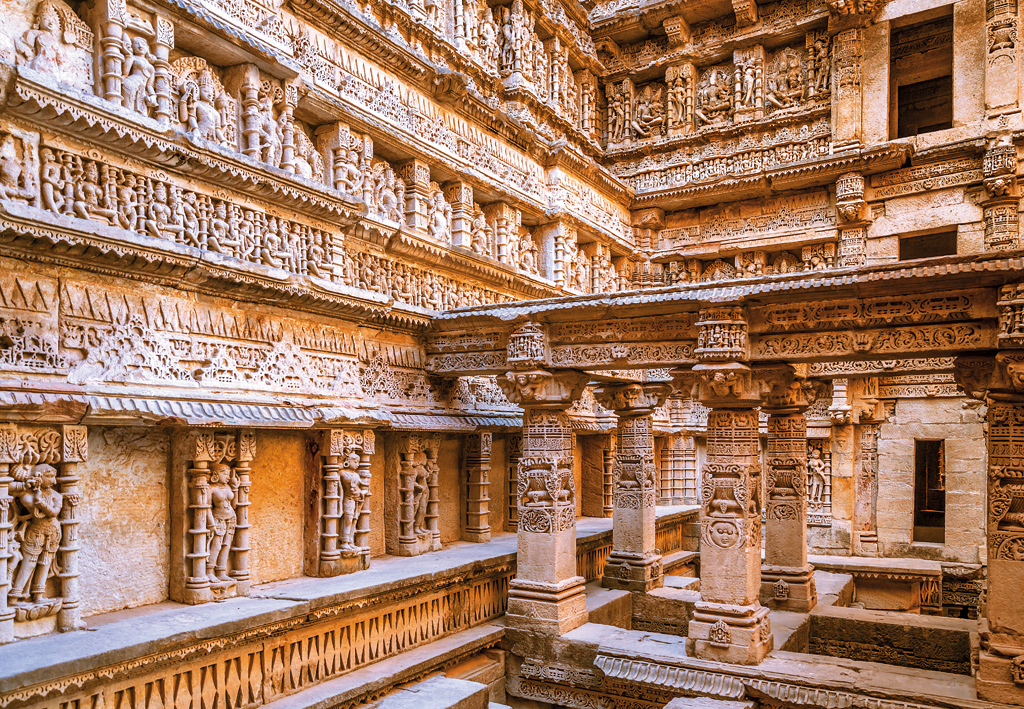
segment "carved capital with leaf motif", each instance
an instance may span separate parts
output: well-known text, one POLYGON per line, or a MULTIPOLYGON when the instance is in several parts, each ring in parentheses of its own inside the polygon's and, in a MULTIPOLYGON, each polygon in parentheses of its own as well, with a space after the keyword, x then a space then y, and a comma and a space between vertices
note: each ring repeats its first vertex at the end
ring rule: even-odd
POLYGON ((655 409, 663 404, 665 400, 672 392, 672 385, 666 382, 650 382, 648 383, 633 383, 617 385, 608 385, 595 390, 595 397, 602 406, 615 412, 621 419, 638 417, 652 414, 655 409))
POLYGON ((497 376, 497 383, 509 401, 525 407, 566 408, 579 399, 590 377, 585 373, 572 370, 568 371, 552 372, 540 370, 519 372, 509 372, 502 376, 497 376))
POLYGON ((1016 400, 1024 399, 1024 350, 1004 352, 989 356, 959 356, 954 362, 954 377, 956 382, 970 397, 975 399, 1016 400))

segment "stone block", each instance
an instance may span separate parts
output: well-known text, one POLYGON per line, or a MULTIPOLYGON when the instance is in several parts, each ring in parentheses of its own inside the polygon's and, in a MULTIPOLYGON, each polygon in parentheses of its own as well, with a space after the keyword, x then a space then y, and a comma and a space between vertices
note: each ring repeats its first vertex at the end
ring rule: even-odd
POLYGON ((701 697, 682 697, 674 699, 665 706, 665 709, 755 709, 756 705, 754 701, 744 701, 723 700, 701 697))
POLYGON ((387 696, 377 705, 377 709, 487 709, 488 701, 487 687, 479 683, 445 677, 437 676, 399 690, 387 696))

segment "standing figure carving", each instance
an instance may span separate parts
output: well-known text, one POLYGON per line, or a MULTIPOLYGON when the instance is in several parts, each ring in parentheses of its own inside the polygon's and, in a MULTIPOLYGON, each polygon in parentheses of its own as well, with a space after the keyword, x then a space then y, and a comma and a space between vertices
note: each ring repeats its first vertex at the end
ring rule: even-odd
POLYGON ((209 579, 213 583, 223 582, 230 583, 231 579, 228 575, 229 554, 237 523, 237 515, 235 510, 236 496, 239 484, 238 478, 230 466, 222 463, 212 465, 209 481, 210 508, 208 512, 208 523, 210 532, 209 551, 207 566, 209 579))
POLYGON ((46 583, 52 572, 52 566, 62 538, 62 531, 58 518, 63 505, 63 496, 55 489, 57 481, 57 470, 51 465, 43 464, 16 466, 10 475, 14 480, 10 487, 14 502, 14 539, 20 543, 17 563, 11 567, 12 585, 9 598, 12 605, 43 602, 46 595, 46 583))
POLYGON ((154 57, 151 53, 146 38, 140 36, 129 39, 125 37, 123 51, 124 57, 122 89, 123 106, 147 116, 157 104, 156 98, 154 57))

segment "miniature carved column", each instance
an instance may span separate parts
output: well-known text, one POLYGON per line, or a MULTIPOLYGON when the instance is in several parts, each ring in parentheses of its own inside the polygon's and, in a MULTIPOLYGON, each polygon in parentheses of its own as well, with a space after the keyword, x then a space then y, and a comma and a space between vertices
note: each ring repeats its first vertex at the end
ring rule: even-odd
MULTIPOLYGON (((523 448, 517 474, 518 538, 517 574, 510 584, 506 621, 509 627, 528 629, 549 634, 562 634, 585 623, 588 617, 584 592, 585 580, 576 572, 576 493, 573 472, 572 431, 566 410, 580 396, 588 378, 584 373, 572 371, 554 373, 541 370, 510 372, 498 381, 507 398, 523 407, 523 448)), ((530 361, 531 344, 518 342, 515 334, 510 337, 509 351, 524 355, 509 360, 530 361)))
POLYGON ((1019 214, 1020 198, 1017 191, 1017 149, 1007 134, 993 140, 983 158, 984 186, 987 198, 982 204, 985 229, 985 250, 1010 250, 1019 248, 1019 214))
POLYGON ((684 475, 687 437, 679 432, 667 436, 661 451, 661 475, 659 505, 678 505, 683 504, 684 475))
POLYGON ((767 510, 765 526, 765 562, 761 570, 761 599, 775 608, 808 613, 816 604, 816 591, 812 567, 807 560, 807 436, 805 412, 816 398, 817 388, 802 377, 794 376, 793 370, 788 367, 780 370, 768 381, 772 388, 762 409, 769 414, 766 493, 767 497, 767 510))
POLYGON ((506 437, 507 445, 507 490, 506 531, 513 532, 517 530, 518 518, 517 472, 522 453, 522 436, 518 434, 511 434, 506 437))
POLYGON ((59 520, 61 527, 60 560, 60 586, 63 599, 57 619, 57 628, 63 632, 77 630, 85 627, 81 619, 79 589, 78 550, 79 552, 77 511, 80 498, 78 464, 88 459, 87 427, 83 426, 62 426, 62 446, 61 461, 57 480, 63 500, 59 520))
POLYGON ((470 434, 466 437, 465 462, 467 483, 466 506, 466 523, 462 537, 465 541, 484 542, 491 540, 491 530, 489 522, 489 475, 491 468, 492 433, 487 430, 470 434))
POLYGON ((615 411, 619 418, 614 475, 613 548, 605 564, 602 585, 608 588, 645 592, 662 585, 661 554, 656 547, 655 480, 654 446, 652 416, 654 409, 661 405, 672 389, 666 382, 602 387, 595 391, 596 398, 604 407, 615 411))
POLYGON ((160 123, 170 123, 172 95, 174 90, 170 70, 169 55, 174 46, 174 28, 171 22, 165 18, 156 16, 156 33, 154 47, 153 64, 155 72, 154 79, 154 88, 157 104, 154 111, 154 116, 160 123))
POLYGON ((837 203, 836 207, 839 225, 838 267, 860 266, 866 264, 867 227, 869 223, 866 218, 865 183, 864 177, 859 173, 848 173, 839 177, 836 182, 837 203))
POLYGON ((616 448, 616 433, 608 433, 607 441, 602 451, 603 455, 603 470, 602 489, 603 503, 602 512, 604 517, 609 518, 613 516, 614 510, 614 475, 616 448))
MULTIPOLYGON (((957 382, 969 396, 987 401, 988 447, 987 534, 988 581, 986 599, 980 621, 981 646, 976 677, 977 696, 990 701, 1024 705, 1024 592, 1024 493, 1024 385, 1024 349, 1000 353, 993 357, 960 357, 955 362, 957 382)), ((1003 309, 1000 339, 1011 346, 1020 346, 1024 340, 1013 323, 1019 322, 1020 306, 1003 309)))
POLYGON ((15 610, 8 607, 8 596, 11 586, 10 567, 12 563, 11 534, 14 524, 11 506, 13 499, 10 495, 10 486, 14 481, 11 475, 11 466, 18 461, 18 441, 16 429, 12 426, 0 426, 0 645, 14 640, 14 628, 15 610))
POLYGON ((399 170, 400 178, 404 180, 406 187, 405 224, 409 227, 426 233, 428 226, 428 213, 431 196, 430 191, 430 172, 429 165, 422 161, 413 159, 402 165, 399 170))
POLYGON ((451 231, 452 245, 472 249, 472 225, 474 206, 474 195, 472 186, 463 182, 451 182, 444 185, 444 193, 446 201, 451 205, 452 209, 451 231))
POLYGON ((487 222, 493 226, 497 257, 501 263, 513 264, 515 260, 510 252, 510 245, 513 240, 518 239, 518 228, 521 221, 521 217, 516 209, 510 205, 500 202, 486 205, 483 209, 487 222))
POLYGON ((119 105, 123 103, 122 89, 124 55, 123 32, 123 12, 120 3, 116 0, 101 0, 96 4, 101 20, 99 29, 101 53, 99 64, 100 95, 107 100, 119 105))
POLYGON ((757 406, 761 403, 761 384, 749 367, 736 360, 747 359, 749 349, 747 325, 741 308, 729 307, 703 310, 697 323, 698 341, 694 352, 701 361, 691 372, 677 372, 676 379, 680 392, 692 391, 696 383, 698 400, 710 409, 707 421, 707 457, 703 467, 701 489, 701 599, 695 606, 693 619, 689 624, 687 650, 701 659, 757 665, 772 649, 773 641, 767 609, 759 604, 761 559, 761 473, 757 406))
POLYGON ((834 39, 833 67, 834 87, 832 102, 832 113, 834 142, 836 150, 856 147, 862 144, 863 116, 861 82, 861 72, 864 31, 861 27, 852 27, 837 33, 834 39))
POLYGON ((991 119, 1009 113, 1017 112, 1019 104, 1018 12, 1018 0, 987 0, 985 33, 987 53, 987 60, 985 64, 985 104, 987 117, 991 119))
POLYGON ((317 557, 315 566, 307 566, 313 576, 329 577, 365 569, 369 566, 369 521, 367 504, 369 495, 369 457, 375 448, 373 431, 330 429, 325 431, 322 446, 323 454, 315 515, 317 557))

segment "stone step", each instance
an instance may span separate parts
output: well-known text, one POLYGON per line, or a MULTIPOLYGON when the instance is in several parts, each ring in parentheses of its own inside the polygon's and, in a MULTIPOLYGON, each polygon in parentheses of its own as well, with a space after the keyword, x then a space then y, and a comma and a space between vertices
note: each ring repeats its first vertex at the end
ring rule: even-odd
POLYGON ((376 705, 375 709, 487 709, 489 703, 487 686, 474 682, 441 676, 435 676, 421 682, 394 691, 376 705))

